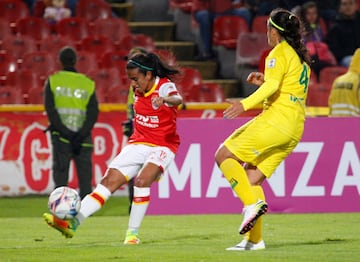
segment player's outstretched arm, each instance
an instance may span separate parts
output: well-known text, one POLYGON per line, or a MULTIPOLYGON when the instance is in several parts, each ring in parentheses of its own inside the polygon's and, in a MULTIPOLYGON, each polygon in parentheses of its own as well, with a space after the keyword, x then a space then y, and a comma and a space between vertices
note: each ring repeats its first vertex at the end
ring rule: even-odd
POLYGON ((223 113, 224 118, 231 119, 235 118, 236 117, 245 111, 243 106, 239 99, 227 99, 226 102, 228 102, 230 105, 223 113))
POLYGON ((181 104, 182 102, 182 97, 179 95, 170 95, 172 96, 162 97, 156 97, 152 98, 152 101, 153 105, 158 107, 166 103, 173 106, 177 106, 181 104))

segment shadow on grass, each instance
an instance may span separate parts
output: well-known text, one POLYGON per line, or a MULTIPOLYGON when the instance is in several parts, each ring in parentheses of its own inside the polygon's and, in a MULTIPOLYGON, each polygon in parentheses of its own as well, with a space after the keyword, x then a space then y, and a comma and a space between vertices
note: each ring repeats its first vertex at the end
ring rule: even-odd
POLYGON ((169 241, 176 241, 174 242, 183 241, 187 241, 191 239, 200 240, 206 240, 219 239, 221 238, 221 234, 209 234, 205 235, 193 234, 188 234, 184 235, 179 235, 175 237, 170 237, 158 239, 147 240, 141 243, 146 244, 163 243, 169 243, 169 241))
POLYGON ((273 244, 269 245, 269 247, 274 248, 281 248, 287 246, 304 246, 323 245, 336 244, 340 244, 353 241, 352 239, 331 238, 330 238, 325 238, 327 239, 311 241, 295 242, 285 242, 277 244, 273 244))

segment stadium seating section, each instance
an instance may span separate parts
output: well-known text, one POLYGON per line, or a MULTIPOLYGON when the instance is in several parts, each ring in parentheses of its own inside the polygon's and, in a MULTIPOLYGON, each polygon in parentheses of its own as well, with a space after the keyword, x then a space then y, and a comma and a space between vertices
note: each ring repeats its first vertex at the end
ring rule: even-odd
POLYGON ((252 28, 252 32, 261 33, 267 33, 267 24, 268 16, 255 16, 253 20, 251 28, 252 28))
POLYGON ((214 19, 213 32, 213 43, 216 47, 216 45, 220 45, 225 47, 234 49, 236 46, 238 35, 244 32, 249 32, 249 26, 245 19, 241 17, 235 16, 221 16, 214 19))
POLYGON ((250 32, 243 32, 238 35, 237 41, 236 54, 236 64, 248 64, 252 66, 255 66, 259 64, 261 54, 264 50, 268 49, 267 37, 266 33, 250 32))
POLYGON ((30 11, 24 2, 19 0, 1 0, 0 3, 0 17, 7 20, 9 23, 10 27, 15 27, 16 23, 18 19, 27 17, 30 15, 30 11))
POLYGON ((17 34, 22 35, 26 35, 31 37, 40 42, 51 34, 51 28, 49 24, 43 19, 39 17, 25 17, 18 20, 17 19, 16 26, 15 24, 17 34))
MULTIPOLYGON (((93 78, 97 85, 97 93, 101 103, 126 103, 129 84, 125 71, 127 54, 132 47, 141 46, 148 50, 156 53, 171 65, 176 65, 180 57, 175 57, 173 53, 166 49, 157 49, 153 37, 140 33, 131 33, 128 21, 113 15, 110 5, 106 1, 98 0, 79 0, 73 17, 63 19, 55 25, 51 25, 41 17, 45 8, 43 1, 36 1, 31 13, 24 1, 18 0, 0 0, 0 103, 43 103, 43 86, 48 75, 61 68, 57 59, 58 51, 65 45, 74 47, 78 53, 78 60, 77 67, 79 71, 93 78), (111 97, 106 95, 112 93, 111 97)), ((222 46, 236 51, 236 63, 249 65, 263 70, 264 60, 269 51, 266 33, 267 16, 256 16, 250 26, 243 18, 235 16, 222 16, 215 19, 213 29, 213 46, 222 46)), ((204 82, 201 73, 196 69, 184 66, 178 86, 186 102, 221 102, 225 100, 223 88, 218 84, 204 82)), ((332 82, 337 76, 346 72, 346 68, 334 66, 324 68, 320 73, 318 79, 312 75, 310 83, 308 106, 327 106, 327 100, 332 82)), ((187 13, 191 13, 191 0, 169 0, 169 8, 179 8, 187 13)), ((321 20, 323 27, 326 33, 326 24, 321 20)))
POLYGON ((98 19, 108 18, 112 16, 112 12, 110 7, 105 1, 93 0, 78 0, 75 12, 77 17, 80 17, 85 19, 91 22, 93 22, 98 19))
POLYGON ((17 88, 12 87, 14 86, 4 85, 6 86, 1 86, 0 91, 0 104, 19 104, 23 103, 22 94, 21 95, 21 90, 17 88))

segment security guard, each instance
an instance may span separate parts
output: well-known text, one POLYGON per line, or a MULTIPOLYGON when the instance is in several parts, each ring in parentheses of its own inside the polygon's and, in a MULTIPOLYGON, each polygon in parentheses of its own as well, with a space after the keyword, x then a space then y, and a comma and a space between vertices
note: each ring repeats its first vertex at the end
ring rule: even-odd
POLYGON ((358 48, 353 55, 348 71, 344 74, 340 76, 335 79, 332 85, 332 89, 329 98, 329 107, 330 111, 329 115, 334 117, 349 116, 360 116, 360 48, 358 48))
POLYGON ((77 72, 75 68, 77 57, 74 49, 70 47, 63 47, 59 53, 59 60, 63 69, 51 75, 45 83, 45 108, 50 124, 48 129, 51 133, 53 164, 52 169, 55 188, 68 185, 70 161, 75 160, 81 198, 84 198, 88 193, 92 192, 92 155, 93 147, 91 133, 99 113, 94 81, 82 74, 77 72))

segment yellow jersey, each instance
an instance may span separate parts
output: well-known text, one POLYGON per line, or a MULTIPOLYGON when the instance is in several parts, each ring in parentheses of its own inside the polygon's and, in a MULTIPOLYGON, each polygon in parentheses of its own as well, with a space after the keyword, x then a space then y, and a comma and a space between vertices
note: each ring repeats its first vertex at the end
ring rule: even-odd
POLYGON ((330 116, 360 116, 360 47, 354 53, 349 67, 348 72, 336 78, 333 84, 329 99, 330 116))
POLYGON ((282 132, 297 140, 300 140, 304 129, 305 113, 305 107, 309 81, 310 77, 310 67, 304 61, 303 64, 295 51, 285 40, 274 47, 267 57, 265 63, 264 83, 253 94, 241 101, 245 110, 252 108, 263 101, 265 101, 263 111, 259 116, 269 124, 277 128, 282 132))
POLYGON ((335 79, 332 88, 329 98, 329 110, 330 108, 329 116, 360 116, 360 75, 354 72, 347 72, 347 73, 335 79))

